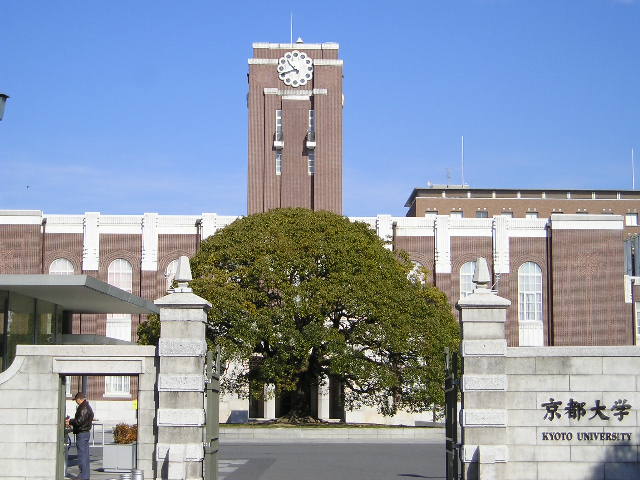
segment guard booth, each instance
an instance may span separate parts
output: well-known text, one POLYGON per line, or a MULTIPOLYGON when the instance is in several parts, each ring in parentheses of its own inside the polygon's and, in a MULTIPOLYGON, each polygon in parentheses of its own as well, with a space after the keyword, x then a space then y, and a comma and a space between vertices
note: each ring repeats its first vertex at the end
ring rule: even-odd
POLYGON ((107 375, 129 375, 138 377, 138 419, 137 466, 145 472, 145 478, 153 478, 155 403, 154 399, 157 373, 156 347, 142 346, 97 335, 72 335, 71 322, 73 314, 145 314, 158 313, 159 309, 152 303, 87 275, 0 275, 0 412, 0 477, 41 478, 64 478, 64 459, 63 428, 66 408, 65 381, 66 376, 107 375))

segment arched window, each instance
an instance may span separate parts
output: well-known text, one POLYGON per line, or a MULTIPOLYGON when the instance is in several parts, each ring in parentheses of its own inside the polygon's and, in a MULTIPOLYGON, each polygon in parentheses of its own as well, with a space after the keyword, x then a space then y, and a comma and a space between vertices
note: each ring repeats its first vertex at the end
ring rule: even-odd
POLYGON ((65 258, 58 258, 51 263, 49 267, 49 274, 54 275, 74 275, 74 267, 72 262, 65 258))
POLYGON ((109 264, 108 271, 108 283, 130 293, 132 292, 132 266, 126 259, 116 259, 109 264))
POLYGON ((543 345, 543 301, 542 278, 542 271, 539 265, 533 262, 526 262, 521 265, 518 270, 519 332, 519 346, 539 346, 543 345))
MULTIPOLYGON (((109 264, 108 271, 108 283, 127 292, 132 293, 133 279, 133 271, 132 266, 126 259, 116 259, 109 264)), ((126 341, 131 341, 131 314, 107 314, 106 336, 126 341)), ((130 396, 130 376, 105 376, 105 396, 130 396)))
POLYGON ((460 269, 460 298, 463 298, 472 293, 474 289, 473 278, 474 273, 476 265, 476 261, 472 261, 470 262, 465 262, 460 269))
POLYGON ((165 271, 166 284, 166 288, 168 292, 171 288, 175 277, 178 264, 178 259, 175 259, 168 264, 165 271))
MULTIPOLYGON (((108 266, 108 283, 116 287, 131 293, 132 291, 132 279, 133 275, 131 263, 124 259, 116 259, 108 266)), ((106 336, 127 341, 131 341, 131 314, 107 314, 106 336)))

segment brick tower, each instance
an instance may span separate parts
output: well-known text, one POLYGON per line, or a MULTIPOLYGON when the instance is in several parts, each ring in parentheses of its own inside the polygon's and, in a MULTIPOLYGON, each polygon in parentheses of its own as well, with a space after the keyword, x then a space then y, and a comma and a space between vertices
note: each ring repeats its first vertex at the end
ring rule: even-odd
POLYGON ((254 214, 276 208, 298 207, 342 213, 342 111, 343 107, 342 74, 343 61, 338 58, 338 44, 332 43, 312 44, 299 41, 294 44, 253 43, 254 56, 249 61, 249 89, 248 100, 249 122, 248 179, 248 214, 254 214))

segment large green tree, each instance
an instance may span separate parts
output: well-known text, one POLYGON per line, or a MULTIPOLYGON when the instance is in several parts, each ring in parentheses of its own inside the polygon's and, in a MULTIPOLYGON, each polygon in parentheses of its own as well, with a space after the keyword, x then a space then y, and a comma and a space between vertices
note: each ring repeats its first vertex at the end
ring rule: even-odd
POLYGON ((292 416, 305 416, 310 413, 308 397, 309 386, 321 378, 336 374, 345 384, 345 406, 352 408, 364 405, 374 406, 384 414, 392 414, 400 408, 418 412, 443 403, 444 348, 457 349, 458 327, 445 295, 435 287, 421 282, 406 254, 390 251, 369 226, 329 212, 315 212, 305 209, 280 209, 239 219, 202 243, 200 250, 192 260, 194 292, 210 301, 208 334, 222 349, 225 364, 246 364, 253 357, 252 368, 226 369, 223 386, 227 391, 248 392, 251 385, 273 384, 277 392, 292 392, 292 416))

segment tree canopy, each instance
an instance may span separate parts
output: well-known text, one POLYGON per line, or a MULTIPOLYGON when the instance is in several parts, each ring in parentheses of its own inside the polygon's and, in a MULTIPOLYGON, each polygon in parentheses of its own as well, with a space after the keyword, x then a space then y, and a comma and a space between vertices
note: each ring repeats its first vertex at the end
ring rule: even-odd
POLYGON ((334 375, 343 381, 346 408, 356 408, 363 405, 375 406, 382 414, 392 414, 400 408, 416 412, 443 403, 444 348, 457 349, 458 326, 445 295, 435 287, 421 282, 411 275, 414 265, 405 254, 390 251, 369 226, 329 212, 315 212, 305 209, 280 209, 239 219, 203 242, 192 262, 194 292, 210 301, 208 336, 221 346, 225 365, 242 364, 245 368, 226 369, 223 376, 223 389, 247 394, 249 385, 273 384, 276 392, 294 392, 293 412, 298 415, 309 415, 309 407, 304 390, 319 378, 334 375), (254 359, 251 369, 246 368, 249 359, 254 359))

